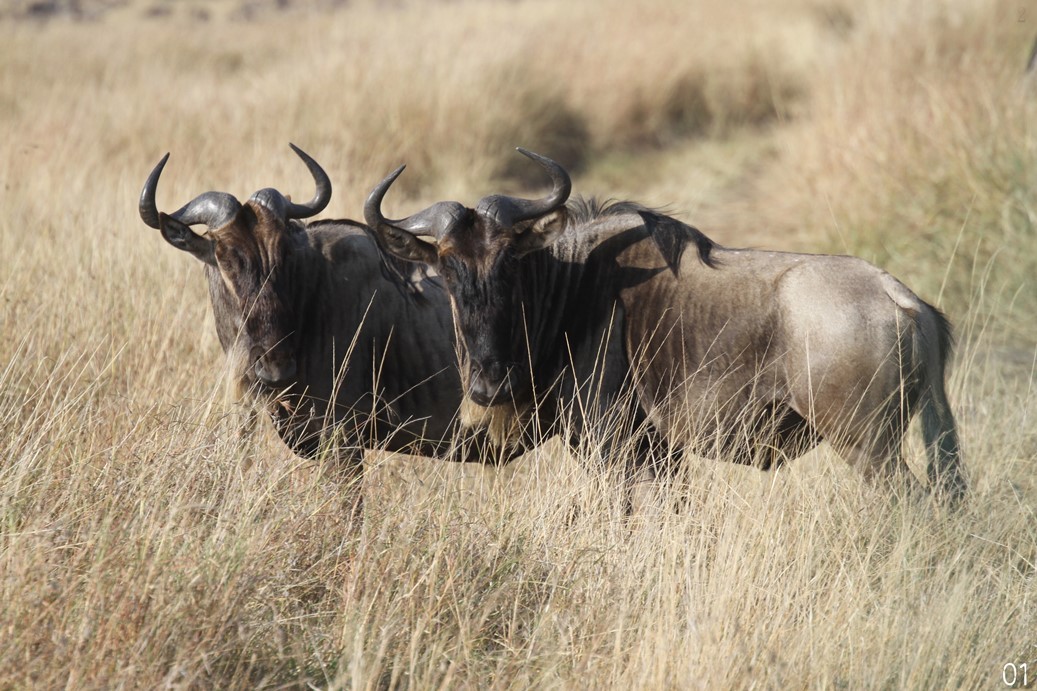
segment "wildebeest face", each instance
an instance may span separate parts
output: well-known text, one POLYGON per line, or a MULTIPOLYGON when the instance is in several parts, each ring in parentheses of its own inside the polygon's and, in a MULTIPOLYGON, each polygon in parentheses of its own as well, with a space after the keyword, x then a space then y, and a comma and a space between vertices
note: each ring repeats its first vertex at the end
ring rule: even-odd
POLYGON ((277 389, 291 385, 297 372, 297 350, 300 292, 305 277, 295 270, 295 255, 305 244, 303 232, 293 221, 314 215, 324 209, 330 199, 331 185, 327 175, 313 159, 292 144, 313 175, 317 188, 314 198, 306 204, 296 204, 276 190, 268 188, 258 191, 243 205, 232 195, 215 191, 202 194, 172 214, 158 213, 155 201, 157 183, 169 154, 153 170, 142 190, 139 211, 145 223, 159 230, 170 244, 189 253, 209 265, 215 273, 210 280, 218 323, 227 318, 234 328, 235 348, 247 356, 250 371, 243 373, 246 379, 277 389), (209 231, 198 235, 189 226, 205 224, 209 231))
POLYGON ((372 191, 365 205, 365 217, 381 247, 401 259, 431 263, 443 277, 451 297, 455 323, 468 358, 468 395, 476 404, 489 405, 510 400, 524 404, 532 392, 528 374, 530 367, 524 323, 520 261, 524 255, 549 245, 565 227, 566 213, 563 205, 571 189, 569 177, 559 165, 541 156, 519 149, 550 172, 555 187, 545 199, 526 200, 496 194, 482 199, 473 210, 454 202, 440 202, 406 219, 395 221, 383 218, 379 207, 387 189, 402 171, 402 166, 372 191))
POLYGON ((216 267, 223 283, 234 298, 240 311, 239 345, 247 354, 256 379, 264 385, 280 388, 291 384, 296 373, 297 331, 298 316, 294 262, 297 247, 303 242, 299 231, 262 205, 251 202, 243 206, 236 219, 229 225, 213 233, 214 237, 216 267))
MULTIPOLYGON (((253 376, 246 376, 270 387, 282 388, 290 384, 296 372, 297 320, 293 284, 295 279, 294 262, 295 253, 302 242, 301 231, 261 204, 251 201, 241 207, 229 223, 197 238, 208 246, 201 258, 215 269, 234 314, 229 316, 236 327, 236 348, 246 354, 253 376)), ((164 235, 186 237, 195 233, 183 224, 163 214, 159 222, 164 235)))
POLYGON ((483 214, 472 212, 470 224, 457 224, 437 245, 436 266, 450 293, 455 321, 468 357, 468 394, 473 401, 483 406, 510 400, 524 404, 532 394, 529 354, 522 294, 522 279, 519 273, 521 257, 548 245, 564 226, 565 213, 563 209, 550 212, 544 217, 520 222, 512 227, 505 227, 483 214))

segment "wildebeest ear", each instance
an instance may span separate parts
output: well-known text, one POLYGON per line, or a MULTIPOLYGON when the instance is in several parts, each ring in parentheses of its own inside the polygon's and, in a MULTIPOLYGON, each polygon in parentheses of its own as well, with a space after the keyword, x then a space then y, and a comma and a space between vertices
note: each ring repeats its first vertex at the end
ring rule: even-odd
POLYGON ((211 265, 216 264, 213 242, 210 238, 196 234, 189 226, 161 212, 159 218, 159 224, 160 232, 167 242, 178 249, 188 252, 200 260, 211 265))
POLYGON ((516 247, 522 255, 548 246, 554 242, 564 231, 568 221, 568 212, 563 206, 539 218, 524 230, 517 232, 516 239, 516 247))
POLYGON ((370 233, 383 251, 405 261, 420 262, 433 265, 437 262, 438 252, 435 244, 426 241, 409 232, 399 229, 387 224, 381 224, 378 228, 370 229, 370 233))

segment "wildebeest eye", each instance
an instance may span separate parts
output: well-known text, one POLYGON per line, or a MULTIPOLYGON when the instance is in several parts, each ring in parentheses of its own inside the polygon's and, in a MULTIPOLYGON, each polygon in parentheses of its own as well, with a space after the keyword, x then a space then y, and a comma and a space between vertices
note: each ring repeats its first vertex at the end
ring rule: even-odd
POLYGON ((241 251, 235 248, 231 248, 221 252, 217 252, 217 261, 227 269, 237 271, 244 269, 247 265, 247 259, 241 251))
POLYGON ((464 274, 464 266, 456 260, 449 260, 442 263, 441 272, 445 280, 451 283, 457 283, 464 274))

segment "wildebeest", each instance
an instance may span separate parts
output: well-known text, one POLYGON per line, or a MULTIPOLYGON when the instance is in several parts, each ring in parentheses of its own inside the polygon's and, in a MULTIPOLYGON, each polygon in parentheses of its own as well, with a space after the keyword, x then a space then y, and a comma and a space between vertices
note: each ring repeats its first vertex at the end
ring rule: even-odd
POLYGON ((380 203, 402 167, 383 180, 368 196, 364 216, 384 248, 399 258, 431 264, 444 277, 467 354, 469 398, 483 406, 511 400, 520 410, 534 407, 542 417, 568 413, 577 437, 594 432, 596 426, 636 432, 635 464, 671 470, 685 451, 767 468, 802 454, 824 439, 866 476, 917 485, 899 451, 908 423, 919 408, 928 452, 930 486, 949 498, 961 497, 966 487, 956 429, 943 384, 952 348, 951 328, 944 316, 887 273, 858 258, 725 248, 675 218, 633 203, 566 202, 572 189, 568 173, 553 160, 519 149, 551 174, 553 191, 538 201, 493 194, 469 209, 457 202, 441 202, 401 221, 384 219, 380 203))
POLYGON ((243 204, 228 192, 206 191, 172 214, 158 213, 155 200, 157 184, 169 154, 157 164, 144 185, 139 204, 140 217, 174 246, 203 261, 219 339, 243 391, 267 410, 281 439, 298 455, 314 458, 327 438, 336 435, 335 444, 324 445, 337 453, 340 474, 358 478, 364 447, 486 463, 506 460, 485 446, 481 432, 462 439, 456 417, 463 396, 448 297, 438 276, 413 272, 413 266, 382 256, 362 224, 348 220, 300 221, 323 211, 331 197, 331 183, 325 171, 301 149, 291 145, 313 176, 318 191, 307 204, 294 203, 274 188, 260 189, 243 204), (208 231, 201 236, 190 229, 194 225, 205 225, 208 231))

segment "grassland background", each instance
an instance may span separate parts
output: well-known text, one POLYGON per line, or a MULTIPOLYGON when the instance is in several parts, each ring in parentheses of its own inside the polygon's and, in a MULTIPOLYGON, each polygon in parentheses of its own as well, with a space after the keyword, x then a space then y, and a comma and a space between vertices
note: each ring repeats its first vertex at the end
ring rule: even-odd
MULTIPOLYGON (((1001 686, 1004 664, 1028 664, 1030 685, 1037 683, 1037 391, 1037 230, 1037 95, 1022 71, 1037 28, 1037 10, 1022 2, 677 1, 246 2, 58 0, 8 3, 0 12, 0 594, 0 687, 415 687, 991 688, 1001 686), (266 427, 249 445, 235 440, 235 413, 223 402, 222 364, 199 266, 141 223, 134 207, 146 173, 165 151, 173 152, 158 197, 166 210, 209 188, 245 196, 266 185, 308 198, 313 183, 286 145, 291 140, 318 158, 336 189, 326 217, 358 217, 366 190, 401 161, 409 167, 386 207, 391 215, 443 197, 470 202, 491 191, 534 192, 540 181, 512 148, 522 144, 570 165, 578 192, 662 204, 727 245, 858 253, 891 271, 953 316, 960 338, 950 386, 974 490, 969 505, 954 513, 892 497, 866 485, 825 447, 775 474, 691 459, 685 511, 671 512, 666 490, 644 492, 634 520, 619 518, 613 481, 550 443, 502 472, 368 454, 366 530, 358 536, 340 517, 340 491, 324 466, 291 457, 266 427)), ((906 454, 917 471, 925 461, 915 437, 906 454)))

